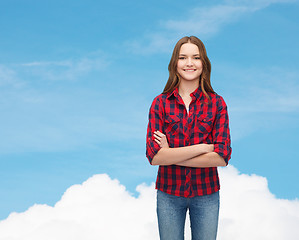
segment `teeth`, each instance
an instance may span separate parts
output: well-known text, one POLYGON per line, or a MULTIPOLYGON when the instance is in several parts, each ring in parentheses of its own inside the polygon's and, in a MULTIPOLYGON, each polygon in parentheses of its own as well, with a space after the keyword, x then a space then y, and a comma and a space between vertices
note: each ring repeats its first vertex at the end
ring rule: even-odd
POLYGON ((196 70, 183 70, 189 72, 195 71, 196 70))

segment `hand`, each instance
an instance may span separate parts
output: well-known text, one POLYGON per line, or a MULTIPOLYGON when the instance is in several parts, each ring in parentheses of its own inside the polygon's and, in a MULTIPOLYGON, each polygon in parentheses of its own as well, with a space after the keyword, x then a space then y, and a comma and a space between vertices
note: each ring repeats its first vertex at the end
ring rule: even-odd
POLYGON ((168 142, 165 134, 164 134, 159 131, 155 131, 154 134, 155 139, 154 140, 158 143, 161 148, 169 148, 168 142))

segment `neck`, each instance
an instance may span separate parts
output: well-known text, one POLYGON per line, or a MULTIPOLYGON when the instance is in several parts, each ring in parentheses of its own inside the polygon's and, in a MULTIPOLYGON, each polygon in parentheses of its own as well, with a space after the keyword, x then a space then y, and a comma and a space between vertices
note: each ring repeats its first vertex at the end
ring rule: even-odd
POLYGON ((181 81, 179 87, 179 94, 182 96, 190 96, 190 94, 196 90, 199 86, 199 81, 181 81))

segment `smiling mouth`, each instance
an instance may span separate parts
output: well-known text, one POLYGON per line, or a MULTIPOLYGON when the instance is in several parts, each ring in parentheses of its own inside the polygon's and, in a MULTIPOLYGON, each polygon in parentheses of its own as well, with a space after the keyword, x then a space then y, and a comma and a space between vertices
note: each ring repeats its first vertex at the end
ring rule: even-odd
POLYGON ((193 72, 197 70, 195 69, 185 69, 182 71, 189 72, 193 72))

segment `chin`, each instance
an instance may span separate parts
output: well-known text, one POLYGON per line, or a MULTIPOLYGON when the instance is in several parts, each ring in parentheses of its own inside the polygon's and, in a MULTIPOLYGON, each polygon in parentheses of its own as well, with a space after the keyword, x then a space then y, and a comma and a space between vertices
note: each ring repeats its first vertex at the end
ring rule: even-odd
POLYGON ((196 81, 197 82, 198 81, 199 83, 199 77, 195 78, 187 78, 189 77, 185 78, 183 76, 181 80, 184 81, 188 81, 189 82, 196 81))

